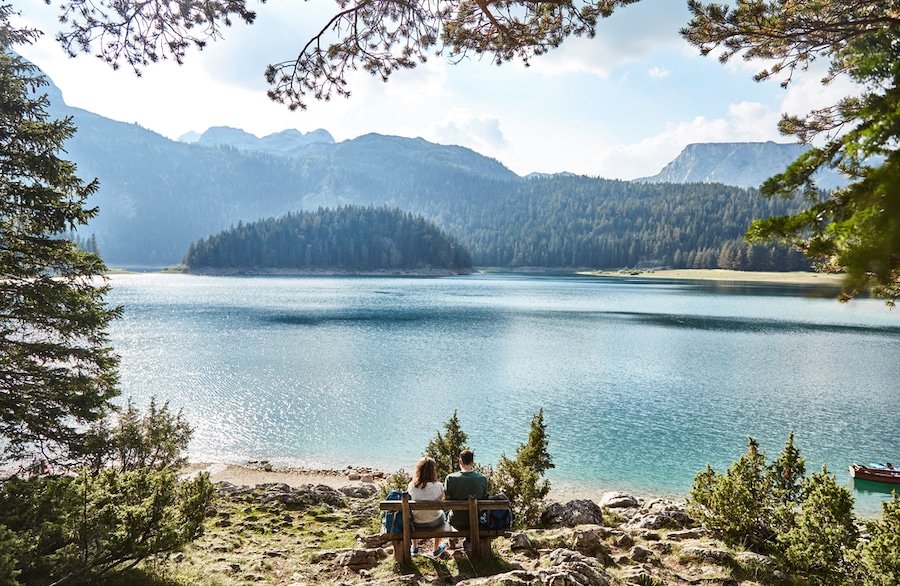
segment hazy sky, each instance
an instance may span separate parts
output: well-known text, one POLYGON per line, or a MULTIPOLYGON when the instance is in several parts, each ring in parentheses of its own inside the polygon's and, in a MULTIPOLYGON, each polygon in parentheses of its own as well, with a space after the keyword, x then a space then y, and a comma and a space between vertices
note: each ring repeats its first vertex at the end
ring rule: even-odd
POLYGON ((324 127, 339 141, 372 132, 422 138, 438 143, 462 145, 497 159, 517 173, 569 171, 594 176, 629 179, 654 174, 691 142, 791 140, 778 134, 776 124, 781 112, 800 113, 833 100, 848 87, 839 82, 823 89, 816 74, 806 74, 785 91, 775 80, 757 84, 751 77, 760 65, 736 61, 724 66, 713 58, 703 58, 677 34, 689 19, 685 0, 641 0, 602 22, 596 39, 571 39, 549 54, 534 59, 530 68, 511 62, 498 67, 487 61, 470 60, 454 65, 438 55, 415 70, 397 72, 386 85, 363 72, 351 77, 351 98, 311 103, 305 112, 291 112, 267 98, 263 71, 268 63, 293 58, 314 30, 318 30, 337 7, 331 0, 272 0, 257 6, 258 18, 252 26, 236 25, 226 31, 226 38, 188 55, 185 66, 166 61, 150 66, 139 79, 127 67, 116 71, 88 54, 69 60, 54 41, 56 9, 35 1, 22 8, 23 18, 48 33, 36 44, 19 51, 43 69, 60 88, 67 103, 123 122, 134 122, 174 139, 189 131, 201 132, 212 126, 233 126, 260 136, 292 127, 305 132, 324 127))

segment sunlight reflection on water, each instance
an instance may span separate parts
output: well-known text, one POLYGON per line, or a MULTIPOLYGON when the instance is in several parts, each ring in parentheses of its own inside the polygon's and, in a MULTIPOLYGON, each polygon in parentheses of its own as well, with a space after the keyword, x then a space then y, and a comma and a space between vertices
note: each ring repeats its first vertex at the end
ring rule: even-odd
MULTIPOLYGON (((142 404, 154 395, 182 408, 194 427, 193 458, 233 462, 264 458, 283 463, 341 467, 354 463, 410 468, 429 439, 456 408, 481 461, 492 462, 524 441, 530 416, 544 407, 556 466, 551 477, 561 483, 682 495, 706 462, 721 470, 743 451, 747 435, 756 436, 773 457, 792 428, 812 470, 825 463, 843 480, 850 461, 900 458, 900 394, 898 389, 900 318, 872 299, 843 305, 830 300, 785 296, 782 291, 729 294, 683 284, 646 284, 585 278, 485 276, 439 279, 342 278, 248 278, 142 274, 113 276, 112 303, 125 305, 125 317, 113 326, 113 343, 121 356, 122 390, 142 404)), ((862 507, 873 507, 882 496, 859 492, 862 507)))

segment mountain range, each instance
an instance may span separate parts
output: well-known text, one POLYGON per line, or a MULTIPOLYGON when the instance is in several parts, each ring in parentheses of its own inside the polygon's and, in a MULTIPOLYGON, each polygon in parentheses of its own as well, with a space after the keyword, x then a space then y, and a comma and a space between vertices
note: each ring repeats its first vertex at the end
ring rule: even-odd
MULTIPOLYGON (((637 179, 634 181, 656 183, 664 182, 675 183, 720 183, 742 187, 758 187, 768 178, 784 171, 787 166, 811 147, 794 143, 778 143, 768 142, 714 143, 697 143, 687 145, 678 156, 654 176, 637 179)), ((847 184, 846 178, 836 171, 826 168, 815 175, 817 185, 823 189, 833 189, 847 184)))
POLYGON ((624 267, 661 265, 711 267, 752 261, 760 268, 793 267, 798 259, 770 246, 754 255, 740 240, 751 219, 791 211, 790 202, 763 199, 754 191, 710 183, 685 184, 629 182, 586 177, 565 173, 520 177, 497 161, 464 147, 433 144, 423 139, 369 134, 337 143, 325 129, 304 134, 293 129, 259 138, 238 129, 219 127, 175 142, 138 125, 119 122, 65 104, 57 87, 45 88, 55 117, 71 116, 79 131, 66 144, 67 157, 75 162, 84 179, 99 178, 101 187, 88 203, 99 207, 99 214, 81 234, 94 234, 102 256, 112 266, 169 265, 181 262, 191 243, 234 225, 299 211, 350 204, 388 206, 426 217, 469 249, 476 266, 624 267))

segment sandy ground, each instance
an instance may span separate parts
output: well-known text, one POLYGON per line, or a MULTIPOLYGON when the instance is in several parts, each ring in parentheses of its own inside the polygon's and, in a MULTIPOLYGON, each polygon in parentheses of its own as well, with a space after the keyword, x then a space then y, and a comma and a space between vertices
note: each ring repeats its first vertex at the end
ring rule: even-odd
POLYGON ((578 274, 602 277, 629 277, 655 279, 669 279, 702 280, 744 282, 800 285, 816 285, 841 286, 844 275, 809 272, 757 272, 716 269, 666 269, 664 270, 638 271, 585 271, 578 274))
MULTIPOLYGON (((245 465, 214 463, 190 463, 183 472, 187 477, 203 472, 209 473, 212 483, 223 481, 242 486, 252 486, 269 483, 284 483, 294 487, 309 484, 322 484, 337 488, 349 485, 359 485, 361 481, 350 481, 347 474, 351 470, 314 470, 274 467, 270 472, 254 465, 245 465)), ((572 483, 553 482, 551 486, 550 500, 564 502, 575 499, 587 499, 599 501, 606 490, 602 488, 572 483)), ((663 496, 671 498, 684 498, 677 495, 656 495, 642 494, 637 495, 645 498, 663 496)), ((375 479, 374 484, 379 485, 384 482, 384 479, 375 479)), ((357 473, 364 473, 370 469, 356 469, 357 473)), ((385 476, 390 475, 391 471, 385 471, 385 476)))
POLYGON ((258 484, 271 483, 284 483, 294 487, 307 484, 323 484, 337 488, 358 482, 350 481, 344 471, 332 470, 311 470, 290 468, 286 469, 273 468, 270 472, 259 467, 231 464, 190 463, 185 470, 185 475, 189 477, 202 472, 208 473, 212 482, 229 482, 236 485, 254 486, 258 484))

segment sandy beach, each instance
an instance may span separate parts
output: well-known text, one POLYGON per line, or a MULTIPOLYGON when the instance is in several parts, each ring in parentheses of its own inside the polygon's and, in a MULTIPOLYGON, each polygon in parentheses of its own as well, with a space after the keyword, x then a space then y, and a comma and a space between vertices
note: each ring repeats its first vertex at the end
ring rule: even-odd
POLYGON ((660 270, 581 271, 577 274, 600 277, 626 277, 656 279, 673 279, 709 281, 720 281, 798 285, 821 285, 831 287, 841 287, 844 275, 798 271, 790 272, 758 272, 717 269, 664 269, 660 270))
MULTIPOLYGON (((212 482, 227 482, 241 486, 253 486, 270 483, 283 483, 293 487, 311 484, 322 484, 336 488, 363 483, 363 480, 351 480, 350 474, 355 473, 362 477, 367 473, 379 476, 370 481, 377 486, 383 484, 394 471, 380 471, 369 468, 356 468, 320 470, 313 470, 301 468, 281 468, 274 465, 271 470, 266 470, 263 464, 236 464, 195 462, 188 465, 183 472, 186 477, 203 472, 208 473, 212 482)), ((604 492, 613 490, 574 483, 552 482, 549 500, 565 503, 574 499, 586 499, 599 501, 604 492)), ((683 498, 683 496, 666 494, 641 494, 636 496, 647 498, 658 497, 683 498)))

